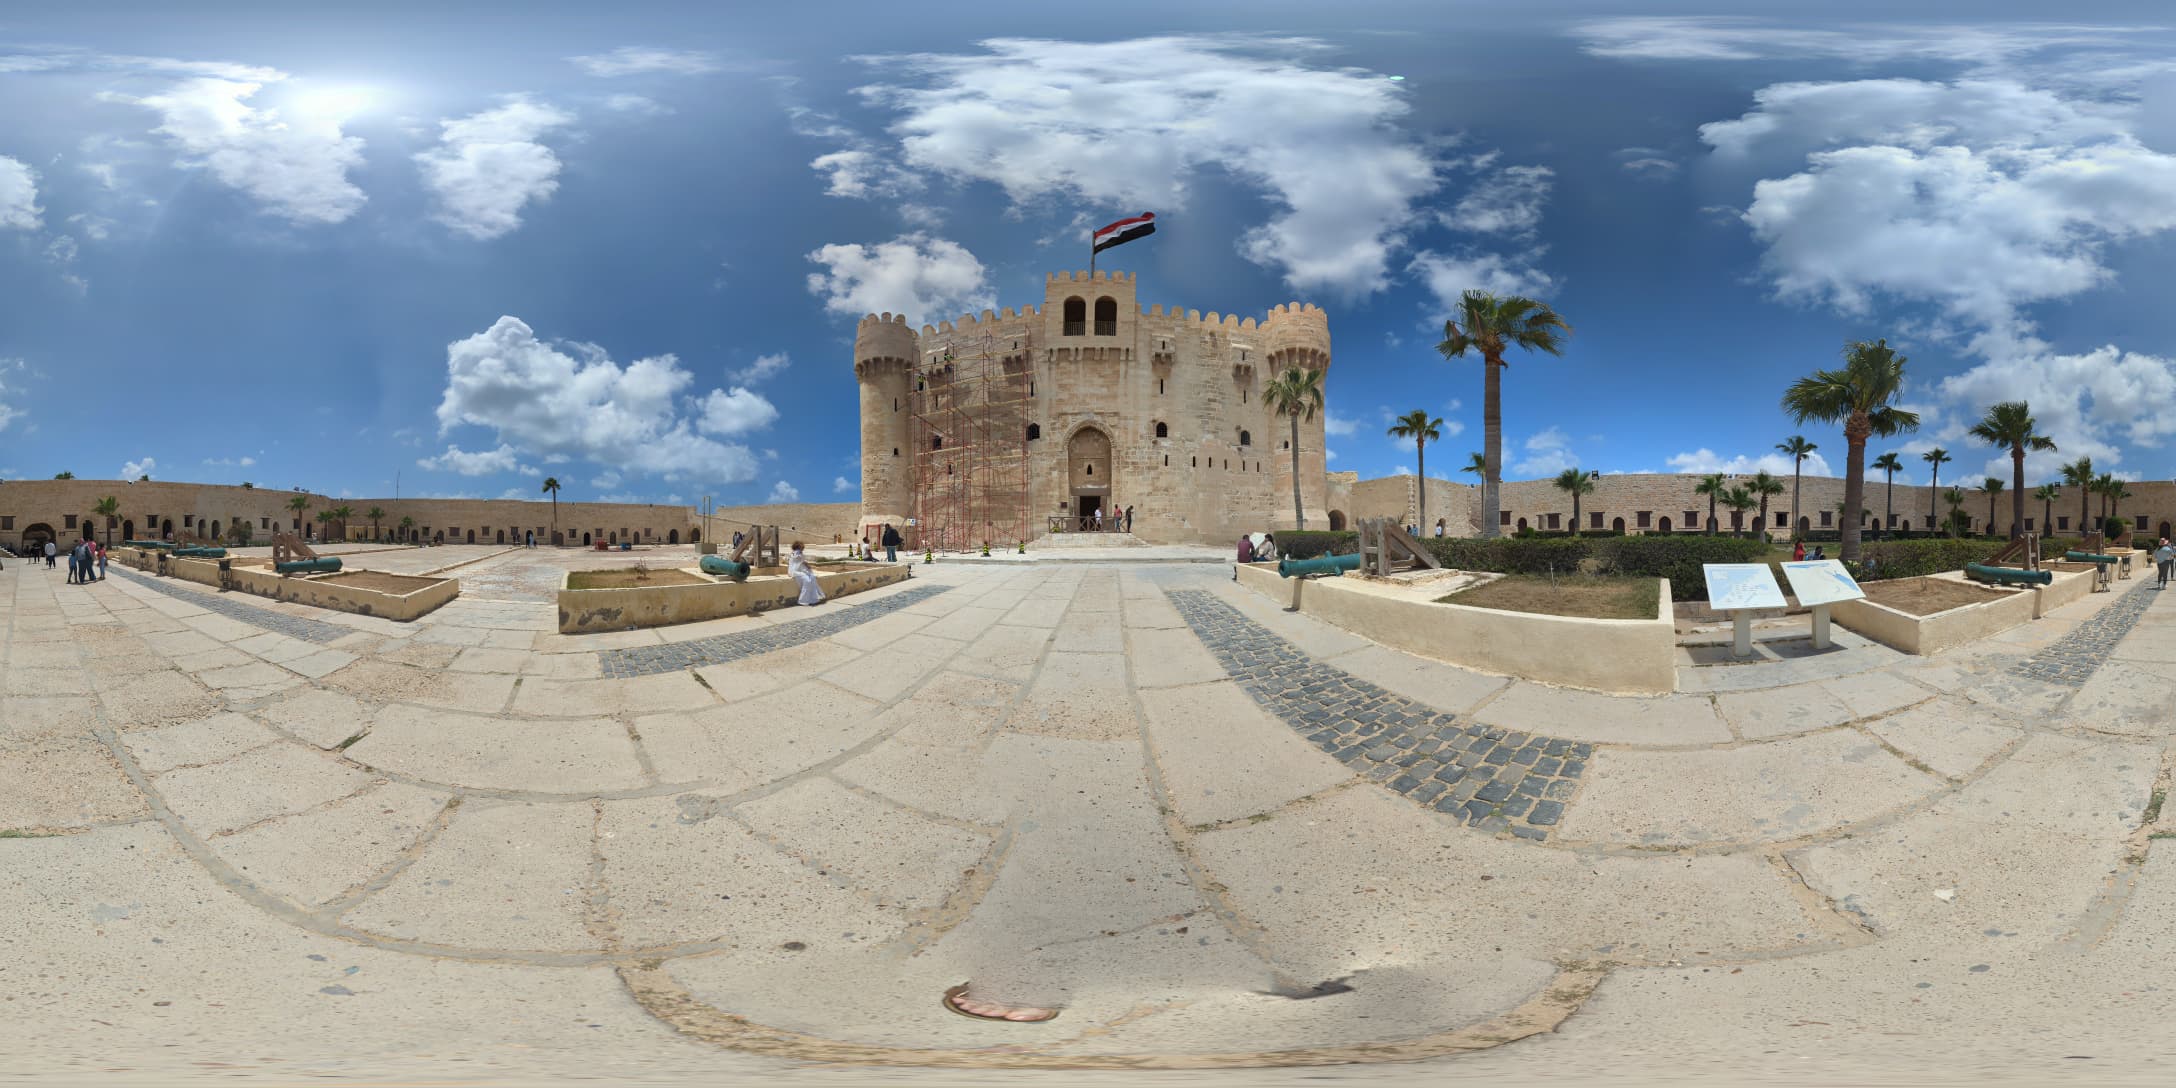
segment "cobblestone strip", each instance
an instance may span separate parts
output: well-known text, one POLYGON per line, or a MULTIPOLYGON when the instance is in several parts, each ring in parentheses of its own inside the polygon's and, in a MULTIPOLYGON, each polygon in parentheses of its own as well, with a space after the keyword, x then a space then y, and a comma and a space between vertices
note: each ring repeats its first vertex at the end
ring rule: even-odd
POLYGON ((949 590, 949 586, 927 584, 910 588, 876 602, 818 613, 811 619, 756 630, 673 643, 608 650, 598 654, 603 676, 607 678, 637 677, 729 662, 812 642, 890 614, 949 590))
POLYGON ((2011 666, 2009 670, 2014 675, 2078 688, 2106 661, 2115 646, 2132 628, 2158 593, 2142 579, 2137 585, 2041 652, 2011 666))
POLYGON ((1592 752, 1592 745, 1466 722, 1318 661, 1205 591, 1173 590, 1166 594, 1200 640, 1255 701, 1320 748, 1364 776, 1415 802, 1487 832, 1544 841, 1576 794, 1592 752))
POLYGON ((227 596, 182 589, 156 577, 145 576, 119 564, 113 564, 108 573, 165 595, 191 603, 221 616, 310 642, 324 644, 356 633, 356 629, 306 618, 293 616, 245 603, 227 596))

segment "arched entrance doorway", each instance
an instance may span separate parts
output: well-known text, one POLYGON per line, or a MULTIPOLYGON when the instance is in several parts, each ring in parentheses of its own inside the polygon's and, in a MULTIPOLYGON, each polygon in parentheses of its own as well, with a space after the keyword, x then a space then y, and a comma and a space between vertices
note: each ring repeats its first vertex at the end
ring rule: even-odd
POLYGON ((2158 538, 2169 538, 2171 535, 2171 523, 2164 519, 2159 525, 2158 538))
POLYGON ((1528 520, 1522 517, 1517 519, 1515 527, 1517 532, 1525 532, 1528 528, 1528 520))
POLYGON ((174 529, 174 524, 171 518, 163 520, 159 528, 160 536, 161 540, 172 536, 174 529))
POLYGON ((1622 517, 1613 518, 1612 525, 1613 531, 1619 534, 1625 533, 1626 523, 1622 517))
POLYGON ((210 526, 209 539, 216 541, 221 540, 220 523, 215 519, 210 526))
POLYGON ((676 546, 679 542, 679 533, 677 529, 673 529, 668 532, 667 544, 676 546))
POLYGON ((1346 527, 1346 516, 1342 511, 1332 510, 1328 513, 1329 530, 1334 531, 1343 531, 1346 527))
POLYGON ((503 545, 505 542, 505 531, 502 529, 496 531, 496 538, 495 543, 503 545))
POLYGON ((690 529, 689 538, 690 543, 699 544, 701 541, 701 529, 690 529))
POLYGON ((1798 534, 1804 535, 1809 533, 1811 526, 1809 517, 1801 515, 1798 519, 1798 534))
POLYGON ((1672 531, 1672 519, 1666 516, 1659 518, 1659 532, 1664 535, 1669 535, 1672 531))
POLYGON ((122 540, 136 539, 135 530, 135 524, 132 519, 125 519, 122 523, 122 540))
POLYGON ((466 531, 466 543, 471 544, 475 544, 475 530, 471 529, 466 531))
POLYGON ((591 535, 588 531, 584 531, 582 535, 582 544, 585 548, 591 545, 591 535))
POLYGON ((57 535, 48 523, 36 523, 23 530, 22 539, 23 551, 26 557, 33 554, 42 555, 45 543, 49 541, 57 541, 57 535))
POLYGON ((1072 500, 1071 512, 1085 529, 1093 526, 1095 512, 1106 507, 1113 495, 1111 443, 1107 434, 1095 426, 1083 426, 1070 437, 1067 444, 1069 493, 1072 500))

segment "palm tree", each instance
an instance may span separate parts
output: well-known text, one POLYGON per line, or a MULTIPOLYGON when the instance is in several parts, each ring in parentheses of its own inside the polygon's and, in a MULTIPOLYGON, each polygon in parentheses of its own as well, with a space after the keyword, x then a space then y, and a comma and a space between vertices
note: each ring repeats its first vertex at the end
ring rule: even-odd
MULTIPOLYGON (((544 492, 551 495, 551 539, 555 545, 559 540, 559 477, 544 477, 544 492)), ((1297 479, 1297 471, 1294 478, 1297 479)))
MULTIPOLYGON (((2025 401, 1999 403, 1993 406, 1982 421, 1969 430, 1972 436, 1997 447, 2007 447, 2013 463, 2013 522, 2010 535, 2015 540, 2022 531, 2025 480, 2024 463, 2027 451, 2048 452, 2057 449, 2053 440, 2037 433, 2035 421, 2025 401)), ((1994 523, 1991 509, 1990 526, 1994 523)))
POLYGON ((254 489, 254 484, 250 481, 243 481, 239 486, 243 489, 254 489))
POLYGON ((318 534, 319 541, 324 542, 329 539, 328 535, 333 517, 333 513, 330 509, 321 511, 314 517, 320 526, 318 534))
POLYGON ((1940 498, 1951 510, 1946 520, 1946 529, 1952 536, 1959 535, 1958 521, 1962 514, 1962 507, 1967 497, 1959 487, 1953 486, 1940 493, 1940 498))
POLYGON ((1808 441, 1802 436, 1794 435, 1774 447, 1794 460, 1794 480, 1792 490, 1791 533, 1794 537, 1799 532, 1800 512, 1800 493, 1803 463, 1807 456, 1818 449, 1817 445, 1808 441))
POLYGON ((351 506, 344 504, 329 511, 332 516, 331 520, 339 522, 341 529, 341 534, 344 540, 347 534, 347 522, 353 517, 353 511, 351 506))
POLYGON ((286 506, 295 513, 298 522, 303 512, 312 504, 306 495, 298 494, 288 500, 286 506))
POLYGON ((1523 296, 1498 296, 1482 290, 1467 290, 1461 298, 1458 317, 1445 322, 1444 338, 1436 348, 1446 359, 1465 356, 1470 349, 1479 353, 1484 365, 1484 447, 1486 467, 1483 477, 1483 538, 1499 536, 1502 431, 1501 420, 1501 372, 1508 364, 1503 355, 1511 346, 1561 357, 1570 326, 1546 304, 1523 296))
POLYGON ((1572 501, 1572 530, 1575 536, 1580 532, 1581 497, 1594 491, 1596 486, 1594 476, 1579 468, 1567 468, 1552 481, 1556 488, 1569 494, 1572 501))
POLYGON ((97 501, 93 506, 94 513, 107 520, 107 547, 112 547, 112 527, 113 521, 117 516, 119 509, 118 497, 108 496, 97 501))
POLYGON ((72 471, 65 471, 55 474, 53 479, 58 480, 72 480, 76 478, 72 471))
POLYGON ((1893 527, 1893 479, 1896 472, 1901 471, 1904 467, 1895 452, 1889 452, 1871 462, 1870 467, 1884 471, 1887 475, 1885 494, 1885 518, 1882 526, 1885 531, 1893 527))
POLYGON ((1441 438, 1442 418, 1431 418, 1424 410, 1415 410, 1397 418, 1388 431, 1389 436, 1402 439, 1413 439, 1416 443, 1416 453, 1420 482, 1418 488, 1418 520, 1424 533, 1426 530, 1425 503, 1426 488, 1425 459, 1425 444, 1441 438))
POLYGON ((1264 400, 1273 412, 1289 417, 1291 429, 1291 452, 1293 467, 1293 493, 1296 528, 1304 532, 1305 526, 1301 487, 1299 425, 1303 418, 1311 419, 1314 413, 1324 406, 1323 371, 1292 366, 1269 382, 1264 389, 1264 400))
POLYGON ((2081 502, 2079 524, 2079 532, 2085 532, 2089 518, 2088 497, 2091 493, 2094 480, 2093 464, 2090 456, 2082 456, 2076 461, 2062 466, 2060 471, 2065 484, 2079 488, 2081 502))
POLYGON ((1718 499, 1727 492, 1728 487, 1725 475, 1720 473, 1705 475, 1695 489, 1695 494, 1708 496, 1709 510, 1707 530, 1711 535, 1717 531, 1716 506, 1718 499))
POLYGON ((2043 484, 2034 491, 2033 497, 2043 502, 2043 516, 2040 524, 2041 536, 2047 536, 2051 530, 2052 520, 2051 512, 2053 501, 2060 496, 2060 488, 2054 484, 2043 484))
POLYGON ((1747 486, 1748 491, 1759 500, 1759 513, 1760 529, 1763 534, 1767 533, 1770 496, 1783 493, 1784 487, 1779 480, 1763 469, 1754 476, 1747 486))
MULTIPOLYGON (((1987 495, 1989 503, 1989 516, 1987 524, 1988 535, 1994 535, 1995 517, 1995 499, 2004 490, 2005 482, 1997 477, 1985 477, 1981 488, 1982 492, 1987 495)), ((2016 537, 2017 529, 2013 524, 2011 537, 2016 537)))
POLYGON ((2125 487, 2126 481, 2116 477, 2111 473, 2105 473, 2098 476, 2095 481, 2096 489, 2103 499, 2102 518, 2104 534, 2106 523, 2119 514, 2121 500, 2133 496, 2125 487))
POLYGON ((373 506, 363 514, 370 521, 372 528, 372 539, 375 541, 380 539, 379 526, 380 521, 386 516, 381 507, 373 506))
MULTIPOLYGON (((1813 419, 1842 423, 1847 446, 1846 506, 1863 510, 1865 444, 1869 437, 1877 434, 1886 437, 1917 428, 1918 415, 1890 404, 1900 392, 1905 358, 1886 347, 1885 340, 1851 342, 1844 350, 1845 365, 1842 369, 1819 371, 1794 383, 1782 397, 1783 407, 1801 424, 1813 419)), ((1846 518, 1840 530, 1840 558, 1855 562, 1859 557, 1861 528, 1858 518, 1846 518)))
POLYGON ((1938 446, 1922 454, 1922 460, 1930 464, 1930 522, 1934 519, 1936 511, 1935 502, 1939 492, 1939 466, 1954 460, 1946 451, 1938 446))
POLYGON ((1741 486, 1731 486, 1723 493, 1721 502, 1733 511, 1733 532, 1743 531, 1743 514, 1757 505, 1757 501, 1749 489, 1741 486))
POLYGON ((399 522, 397 527, 400 532, 400 536, 404 539, 409 536, 415 524, 414 519, 409 516, 404 516, 399 522))

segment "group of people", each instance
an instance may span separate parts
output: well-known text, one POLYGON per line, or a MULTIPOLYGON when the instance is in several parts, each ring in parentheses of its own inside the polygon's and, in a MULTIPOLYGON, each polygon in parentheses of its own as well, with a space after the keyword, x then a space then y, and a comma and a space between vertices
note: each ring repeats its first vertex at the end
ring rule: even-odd
POLYGON ((2171 580, 2172 576, 2176 576, 2176 545, 2172 545, 2170 538, 2162 537, 2152 554, 2156 562, 2158 575, 2157 588, 2165 588, 2171 580))
MULTIPOLYGON (((69 584, 82 584, 105 579, 108 554, 103 544, 91 539, 84 539, 76 542, 67 552, 69 584)), ((54 569, 57 565, 60 549, 55 541, 48 539, 43 546, 46 569, 54 569)), ((34 566, 36 557, 33 553, 31 560, 34 566)))
POLYGON ((1239 563, 1263 562, 1274 561, 1279 558, 1279 553, 1272 533, 1257 533, 1243 536, 1239 539, 1237 557, 1239 563))
POLYGON ((1822 546, 1816 545, 1809 555, 1803 540, 1794 542, 1793 555, 1793 561, 1822 560, 1828 558, 1822 546))
POLYGON ((1107 517, 1104 510, 1100 504, 1088 514, 1081 517, 1080 531, 1096 531, 1131 532, 1133 520, 1133 507, 1129 505, 1121 508, 1114 506, 1107 517))

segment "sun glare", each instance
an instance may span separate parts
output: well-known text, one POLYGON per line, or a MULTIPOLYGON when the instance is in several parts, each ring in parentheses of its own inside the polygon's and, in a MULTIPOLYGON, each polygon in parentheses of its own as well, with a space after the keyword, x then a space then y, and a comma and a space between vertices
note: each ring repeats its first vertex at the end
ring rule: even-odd
POLYGON ((385 95, 378 89, 355 85, 296 86, 285 99, 285 106, 296 114, 311 118, 344 121, 381 105, 385 95))

